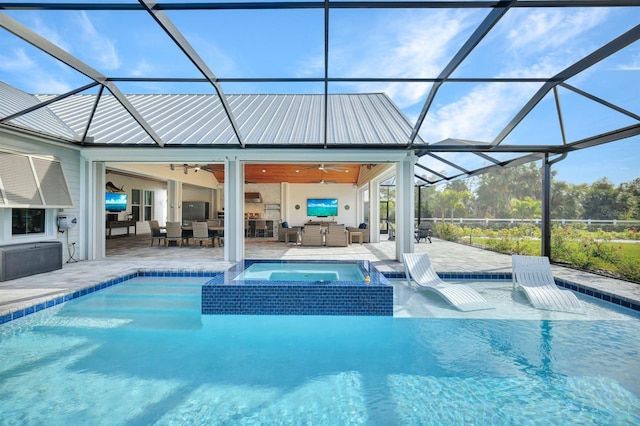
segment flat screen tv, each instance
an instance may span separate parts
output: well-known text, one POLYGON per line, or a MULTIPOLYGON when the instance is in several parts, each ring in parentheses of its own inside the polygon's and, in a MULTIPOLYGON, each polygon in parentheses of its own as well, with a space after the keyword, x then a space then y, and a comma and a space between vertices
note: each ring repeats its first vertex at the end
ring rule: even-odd
POLYGON ((105 196, 105 202, 106 210, 110 212, 117 212, 126 211, 128 198, 127 194, 119 193, 111 193, 107 192, 105 196))
POLYGON ((338 198, 308 198, 307 201, 307 216, 323 217, 334 216, 338 215, 338 198))

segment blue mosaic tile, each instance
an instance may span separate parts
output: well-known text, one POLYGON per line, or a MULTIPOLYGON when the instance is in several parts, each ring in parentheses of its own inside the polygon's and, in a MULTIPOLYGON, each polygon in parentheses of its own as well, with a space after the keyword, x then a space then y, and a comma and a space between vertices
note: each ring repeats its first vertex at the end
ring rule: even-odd
MULTIPOLYGON (((370 283, 347 281, 322 282, 318 281, 264 281, 258 280, 232 281, 239 273, 257 261, 248 259, 243 265, 233 267, 223 275, 215 276, 202 287, 202 314, 235 315, 378 315, 393 316, 393 288, 383 274, 379 273, 368 261, 347 262, 358 264, 371 279, 370 283)), ((263 263, 346 263, 343 261, 284 261, 272 260, 263 263)))
POLYGON ((0 324, 2 324, 8 322, 12 320, 12 314, 10 313, 2 316, 0 316, 0 324))
POLYGON ((46 304, 44 303, 40 303, 35 306, 35 311, 37 312, 46 308, 46 304))

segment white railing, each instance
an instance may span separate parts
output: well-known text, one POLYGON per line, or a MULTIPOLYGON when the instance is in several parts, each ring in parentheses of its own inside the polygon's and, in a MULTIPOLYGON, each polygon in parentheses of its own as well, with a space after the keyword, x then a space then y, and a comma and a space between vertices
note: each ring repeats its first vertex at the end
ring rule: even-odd
MULTIPOLYGON (((452 218, 431 218, 420 218, 421 222, 441 223, 468 224, 483 224, 487 226, 491 224, 512 224, 516 225, 524 223, 532 223, 536 225, 541 225, 541 219, 528 219, 506 218, 452 218)), ((610 220, 588 219, 551 219, 552 223, 564 225, 564 224, 581 223, 588 225, 606 225, 615 226, 636 227, 640 227, 640 220, 610 220)))

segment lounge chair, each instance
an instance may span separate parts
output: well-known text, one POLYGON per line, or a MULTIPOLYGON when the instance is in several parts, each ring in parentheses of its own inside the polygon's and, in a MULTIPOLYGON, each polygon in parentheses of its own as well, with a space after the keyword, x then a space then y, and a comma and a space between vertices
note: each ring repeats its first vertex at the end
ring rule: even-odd
POLYGON ((430 226, 430 224, 426 222, 421 222, 418 226, 418 228, 415 232, 415 236, 416 242, 420 242, 421 239, 424 239, 425 241, 429 241, 429 243, 432 243, 431 236, 432 238, 432 232, 430 226))
POLYGON ((478 293, 469 286, 462 284, 453 284, 443 281, 437 274, 433 268, 429 256, 425 253, 405 253, 403 256, 406 277, 410 288, 412 278, 419 287, 428 289, 440 295, 455 308, 461 311, 473 311, 478 310, 493 309, 493 307, 478 293))
POLYGON ((561 290, 555 283, 549 261, 548 257, 538 256, 534 256, 512 255, 512 276, 514 288, 518 287, 522 289, 526 295, 532 306, 539 309, 568 312, 582 312, 582 306, 574 293, 569 290, 561 290))

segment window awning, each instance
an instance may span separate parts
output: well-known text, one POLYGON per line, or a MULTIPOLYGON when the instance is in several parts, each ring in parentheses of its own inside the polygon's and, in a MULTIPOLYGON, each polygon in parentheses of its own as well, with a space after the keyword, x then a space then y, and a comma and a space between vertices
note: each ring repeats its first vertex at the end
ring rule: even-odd
POLYGON ((13 208, 30 208, 35 207, 58 208, 73 208, 73 202, 64 172, 60 161, 51 157, 0 151, 0 207, 13 208))

